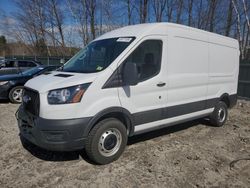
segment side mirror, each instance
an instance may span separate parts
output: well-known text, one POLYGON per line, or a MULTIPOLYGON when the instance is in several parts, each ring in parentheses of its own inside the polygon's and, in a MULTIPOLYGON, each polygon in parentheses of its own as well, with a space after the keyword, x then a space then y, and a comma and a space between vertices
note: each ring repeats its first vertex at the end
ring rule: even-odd
POLYGON ((134 63, 127 62, 127 64, 126 62, 123 68, 123 81, 124 85, 131 86, 129 85, 133 86, 138 84, 138 72, 137 65, 134 63))

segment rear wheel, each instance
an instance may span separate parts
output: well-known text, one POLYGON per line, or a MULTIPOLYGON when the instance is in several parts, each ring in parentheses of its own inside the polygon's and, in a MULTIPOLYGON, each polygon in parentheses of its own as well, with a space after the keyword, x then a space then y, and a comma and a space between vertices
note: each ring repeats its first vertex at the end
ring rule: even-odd
POLYGON ((23 90, 23 86, 17 86, 13 88, 12 88, 9 93, 9 98, 12 103, 21 103, 22 101, 23 90))
POLYGON ((95 126, 90 132, 86 142, 85 149, 87 154, 91 160, 98 164, 107 164, 118 159, 123 152, 126 146, 127 142, 127 133, 126 128, 124 124, 118 120, 114 118, 110 118, 103 120, 96 124, 95 126))
POLYGON ((220 127, 224 125, 227 119, 228 115, 228 109, 226 104, 222 101, 220 101, 215 107, 213 112, 210 116, 210 122, 215 126, 220 127))

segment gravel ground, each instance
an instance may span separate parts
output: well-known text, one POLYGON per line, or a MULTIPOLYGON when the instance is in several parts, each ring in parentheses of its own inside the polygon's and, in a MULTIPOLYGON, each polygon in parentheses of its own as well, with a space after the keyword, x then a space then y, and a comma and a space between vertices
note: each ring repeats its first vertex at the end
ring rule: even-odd
POLYGON ((130 138, 127 148, 119 160, 111 164, 103 166, 94 165, 88 160, 84 151, 80 152, 61 153, 57 152, 49 152, 30 144, 23 145, 19 138, 17 125, 14 114, 19 105, 4 103, 0 104, 0 187, 16 187, 20 188, 35 187, 151 187, 246 187, 250 188, 250 102, 244 101, 239 101, 237 105, 229 111, 229 118, 225 126, 220 128, 209 126, 206 121, 195 121, 130 138))

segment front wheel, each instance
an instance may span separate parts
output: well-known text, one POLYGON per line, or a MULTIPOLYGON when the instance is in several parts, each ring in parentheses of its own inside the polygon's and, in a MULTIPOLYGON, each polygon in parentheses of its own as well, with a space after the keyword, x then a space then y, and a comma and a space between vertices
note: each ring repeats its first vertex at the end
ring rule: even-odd
POLYGON ((13 88, 12 88, 9 93, 9 98, 12 103, 21 103, 22 101, 23 90, 23 86, 17 86, 13 88))
POLYGON ((126 146, 127 142, 127 132, 126 128, 124 124, 118 120, 114 118, 109 118, 101 121, 95 125, 95 126, 90 132, 86 142, 85 149, 87 154, 91 160, 98 164, 107 164, 118 159, 123 152, 126 146))
POLYGON ((228 116, 228 112, 227 105, 222 101, 220 101, 215 107, 213 112, 210 116, 210 120, 211 124, 215 126, 220 127, 224 125, 226 121, 228 116))

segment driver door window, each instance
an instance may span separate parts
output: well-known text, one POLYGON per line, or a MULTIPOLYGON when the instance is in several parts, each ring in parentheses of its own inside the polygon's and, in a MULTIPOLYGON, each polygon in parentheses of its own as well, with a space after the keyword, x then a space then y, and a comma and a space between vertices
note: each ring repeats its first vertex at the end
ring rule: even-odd
POLYGON ((140 44, 137 48, 125 61, 125 63, 135 63, 137 66, 139 75, 139 82, 149 79, 153 77, 159 73, 161 65, 162 47, 162 41, 160 40, 147 40, 140 44))

